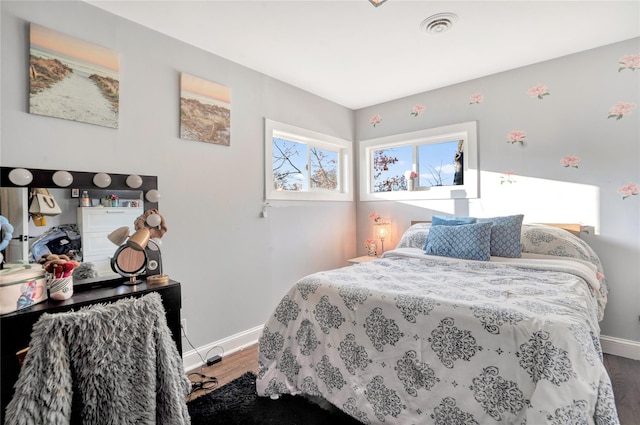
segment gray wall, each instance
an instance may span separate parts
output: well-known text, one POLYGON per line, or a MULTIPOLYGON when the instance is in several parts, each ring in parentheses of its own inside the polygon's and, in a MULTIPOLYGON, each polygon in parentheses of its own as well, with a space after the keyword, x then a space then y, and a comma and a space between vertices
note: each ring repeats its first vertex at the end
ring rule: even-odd
POLYGON ((274 306, 294 280, 310 272, 345 265, 348 258, 364 253, 363 243, 371 231, 367 215, 374 210, 393 220, 393 244, 412 219, 429 219, 432 213, 491 215, 525 212, 527 221, 579 221, 596 227, 597 233, 584 236, 602 258, 611 289, 608 309, 602 327, 603 334, 640 342, 640 270, 640 195, 624 200, 616 189, 628 182, 640 183, 640 109, 620 120, 607 119, 609 107, 618 101, 639 102, 639 71, 617 70, 619 56, 640 52, 640 40, 636 39, 417 95, 354 112, 246 68, 80 2, 2 2, 1 125, 0 164, 7 166, 158 175, 162 195, 161 210, 168 222, 163 251, 166 272, 183 283, 183 316, 187 318, 190 340, 198 347, 262 324, 274 306), (362 140, 470 120, 478 120, 482 199, 468 201, 425 201, 408 204, 387 202, 305 203, 271 208, 267 219, 260 218, 263 194, 263 121, 265 117, 350 140, 362 140), (28 22, 33 22, 121 52, 120 126, 118 130, 28 114, 28 22), (224 147, 179 139, 179 76, 183 71, 232 88, 232 146, 224 147), (539 82, 548 85, 551 95, 541 100, 528 98, 526 90, 539 82), (506 134, 513 129, 528 130, 525 146, 506 144, 506 134), (561 167, 560 160, 564 155, 579 155, 582 160, 577 169, 561 167), (469 105, 469 95, 480 92, 486 96, 483 104, 469 105), (500 184, 500 180, 506 170, 514 170, 514 184, 500 184), (409 114, 416 102, 426 106, 426 112, 415 118, 409 114), (379 112, 384 121, 373 128, 368 119, 379 112))
POLYGON ((363 241, 372 233, 368 215, 373 210, 393 220, 395 243, 412 220, 425 220, 438 213, 483 216, 523 213, 527 222, 579 222, 596 228, 588 235, 582 235, 601 257, 610 287, 609 303, 601 328, 604 335, 640 342, 640 200, 640 196, 632 196, 624 200, 617 189, 629 182, 640 184, 640 112, 637 108, 620 120, 608 118, 610 107, 620 100, 640 105, 640 75, 638 70, 618 70, 620 56, 640 53, 640 38, 630 40, 397 100, 356 111, 356 140, 363 140, 466 121, 477 121, 481 199, 467 201, 358 202, 358 252, 364 254, 363 241), (551 93, 541 100, 527 96, 527 90, 539 83, 545 84, 551 93), (524 145, 507 143, 507 134, 513 130, 526 130, 527 137, 524 145), (578 168, 564 168, 560 161, 567 154, 581 157, 578 168), (409 115, 415 104, 425 105, 426 111, 417 117, 409 115), (469 105, 470 96, 476 92, 485 95, 482 103, 469 105), (383 121, 373 128, 369 118, 379 113, 383 121), (500 183, 510 169, 513 173, 513 183, 500 183))
POLYGON ((1 79, 1 164, 6 166, 157 175, 161 196, 160 207, 170 229, 163 239, 164 270, 183 285, 183 315, 187 320, 190 340, 198 347, 262 324, 294 280, 314 271, 342 266, 355 254, 355 206, 353 202, 319 203, 310 202, 270 208, 269 218, 261 218, 264 174, 264 117, 353 141, 354 113, 350 110, 226 60, 81 2, 22 2, 2 1, 1 79), (120 52, 120 110, 119 129, 115 129, 28 114, 28 81, 29 21, 120 52), (232 88, 231 147, 226 147, 179 139, 179 78, 182 71, 232 88))

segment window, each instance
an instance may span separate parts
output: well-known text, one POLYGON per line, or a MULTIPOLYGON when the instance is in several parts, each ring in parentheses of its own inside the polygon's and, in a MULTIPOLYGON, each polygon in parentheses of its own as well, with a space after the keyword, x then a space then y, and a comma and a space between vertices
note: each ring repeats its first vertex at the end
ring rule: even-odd
POLYGON ((448 199, 461 198, 476 198, 478 194, 477 140, 476 122, 468 122, 359 142, 360 180, 360 199, 364 201, 372 200, 448 199))
POLYGON ((266 119, 265 119, 265 192, 267 200, 309 200, 352 201, 352 142, 266 119))

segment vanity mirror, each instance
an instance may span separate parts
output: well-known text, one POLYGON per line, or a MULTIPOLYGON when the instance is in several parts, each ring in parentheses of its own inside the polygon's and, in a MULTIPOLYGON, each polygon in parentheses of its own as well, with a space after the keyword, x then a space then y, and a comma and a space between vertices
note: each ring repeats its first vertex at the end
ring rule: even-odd
POLYGON ((113 246, 106 237, 110 232, 122 226, 129 226, 133 229, 135 219, 147 209, 158 207, 159 195, 156 176, 99 172, 87 172, 10 167, 2 166, 0 170, 0 214, 8 219, 14 228, 13 237, 4 253, 6 262, 28 261, 32 262, 36 261, 39 253, 36 244, 53 231, 61 230, 67 232, 73 237, 73 231, 77 232, 83 261, 93 263, 98 273, 98 281, 121 277, 112 271, 109 262, 114 253, 113 246), (45 216, 46 225, 37 226, 29 213, 29 195, 35 188, 48 190, 60 207, 61 213, 55 216, 45 216), (81 201, 91 207, 81 207, 81 201))

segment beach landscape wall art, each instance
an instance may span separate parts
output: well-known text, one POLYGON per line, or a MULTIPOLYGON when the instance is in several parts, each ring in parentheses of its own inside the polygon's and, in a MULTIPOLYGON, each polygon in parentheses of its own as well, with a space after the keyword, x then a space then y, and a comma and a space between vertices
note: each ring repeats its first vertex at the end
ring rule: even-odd
POLYGON ((118 129, 119 105, 119 53, 112 50, 73 37, 39 25, 30 23, 30 55, 29 78, 30 84, 29 113, 48 116, 98 125, 118 129))
POLYGON ((186 73, 181 73, 180 118, 180 138, 184 139, 228 146, 230 145, 231 105, 231 89, 222 85, 199 78, 186 73))

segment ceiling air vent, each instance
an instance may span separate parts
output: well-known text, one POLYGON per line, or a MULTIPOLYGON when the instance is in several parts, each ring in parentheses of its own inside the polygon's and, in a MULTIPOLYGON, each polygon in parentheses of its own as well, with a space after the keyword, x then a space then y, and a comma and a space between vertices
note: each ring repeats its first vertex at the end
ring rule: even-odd
POLYGON ((430 34, 440 34, 445 32, 449 30, 458 19, 457 15, 450 13, 440 13, 431 16, 425 19, 420 25, 420 29, 430 34))

